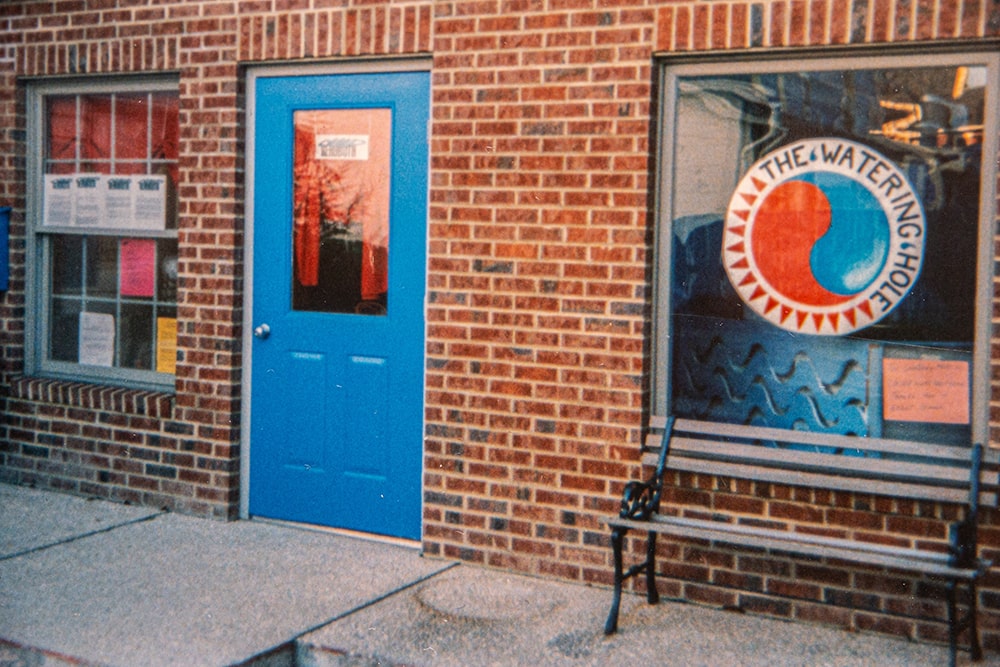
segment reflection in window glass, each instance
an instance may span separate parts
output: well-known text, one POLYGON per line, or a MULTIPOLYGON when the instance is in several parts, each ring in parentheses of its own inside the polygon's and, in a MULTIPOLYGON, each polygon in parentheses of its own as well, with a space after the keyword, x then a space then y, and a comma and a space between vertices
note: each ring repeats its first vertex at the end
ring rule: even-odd
POLYGON ((117 239, 106 237, 94 237, 87 240, 87 264, 86 273, 87 295, 97 297, 114 298, 117 293, 118 285, 118 274, 117 239))
POLYGON ((130 303, 124 303, 121 307, 121 346, 119 365, 126 368, 141 369, 152 369, 154 360, 154 331, 153 308, 149 305, 130 303))
POLYGON ((82 287, 82 275, 83 249, 84 239, 80 237, 59 236, 54 238, 52 242, 52 293, 59 295, 80 294, 82 287))
POLYGON ((79 314, 82 308, 81 302, 76 299, 66 299, 54 298, 51 304, 51 321, 49 351, 50 357, 54 360, 68 362, 77 362, 79 314))
POLYGON ((987 76, 985 66, 944 66, 685 76, 675 77, 670 199, 672 350, 670 356, 670 410, 678 416, 797 429, 968 443, 972 427, 951 415, 967 415, 976 311, 976 281, 982 151, 987 76), (882 373, 888 359, 916 368, 917 360, 930 360, 952 370, 958 361, 966 371, 944 400, 966 400, 966 410, 948 410, 942 418, 897 411, 886 420, 881 399, 899 394, 882 373))
POLYGON ((392 112, 388 109, 336 109, 295 112, 294 215, 293 239, 294 265, 292 292, 293 309, 301 310, 378 315, 385 314, 388 302, 389 187, 392 112))

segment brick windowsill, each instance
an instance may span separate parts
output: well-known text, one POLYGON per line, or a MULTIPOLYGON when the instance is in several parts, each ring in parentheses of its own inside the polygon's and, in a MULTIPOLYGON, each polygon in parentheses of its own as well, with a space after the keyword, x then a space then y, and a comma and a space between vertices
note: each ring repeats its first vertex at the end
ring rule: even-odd
POLYGON ((25 400, 71 406, 110 412, 147 416, 154 418, 171 418, 173 406, 173 395, 168 393, 41 378, 22 377, 14 380, 10 386, 10 397, 25 400))

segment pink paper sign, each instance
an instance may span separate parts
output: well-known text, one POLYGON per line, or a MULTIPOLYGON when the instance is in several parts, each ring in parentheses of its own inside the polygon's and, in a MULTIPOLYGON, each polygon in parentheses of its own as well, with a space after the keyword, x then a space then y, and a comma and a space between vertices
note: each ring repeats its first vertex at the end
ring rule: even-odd
POLYGON ((154 297, 156 265, 156 241, 152 239, 125 239, 121 241, 120 260, 120 292, 122 296, 149 297, 154 297))
POLYGON ((919 359, 885 358, 883 362, 883 413, 885 420, 949 424, 968 424, 970 420, 970 387, 968 362, 919 359))

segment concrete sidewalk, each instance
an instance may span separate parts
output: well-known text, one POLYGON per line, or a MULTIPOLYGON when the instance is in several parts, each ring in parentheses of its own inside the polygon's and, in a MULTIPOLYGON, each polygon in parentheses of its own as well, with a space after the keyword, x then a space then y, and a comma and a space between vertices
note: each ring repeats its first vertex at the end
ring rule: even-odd
POLYGON ((642 661, 650 665, 846 665, 913 666, 947 664, 946 648, 665 602, 651 608, 638 596, 625 596, 619 634, 606 639, 601 633, 611 591, 425 559, 412 548, 257 521, 221 523, 0 484, 0 667, 73 666, 246 665, 250 667, 417 665, 546 665, 597 666, 642 661))

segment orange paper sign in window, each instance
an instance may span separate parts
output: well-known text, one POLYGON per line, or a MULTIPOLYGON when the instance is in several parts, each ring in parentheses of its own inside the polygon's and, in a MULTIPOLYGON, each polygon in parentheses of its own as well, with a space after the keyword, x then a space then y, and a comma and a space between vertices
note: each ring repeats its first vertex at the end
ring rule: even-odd
POLYGON ((970 420, 970 387, 968 362, 939 360, 886 358, 883 362, 883 415, 886 420, 897 421, 949 424, 968 424, 970 420))

